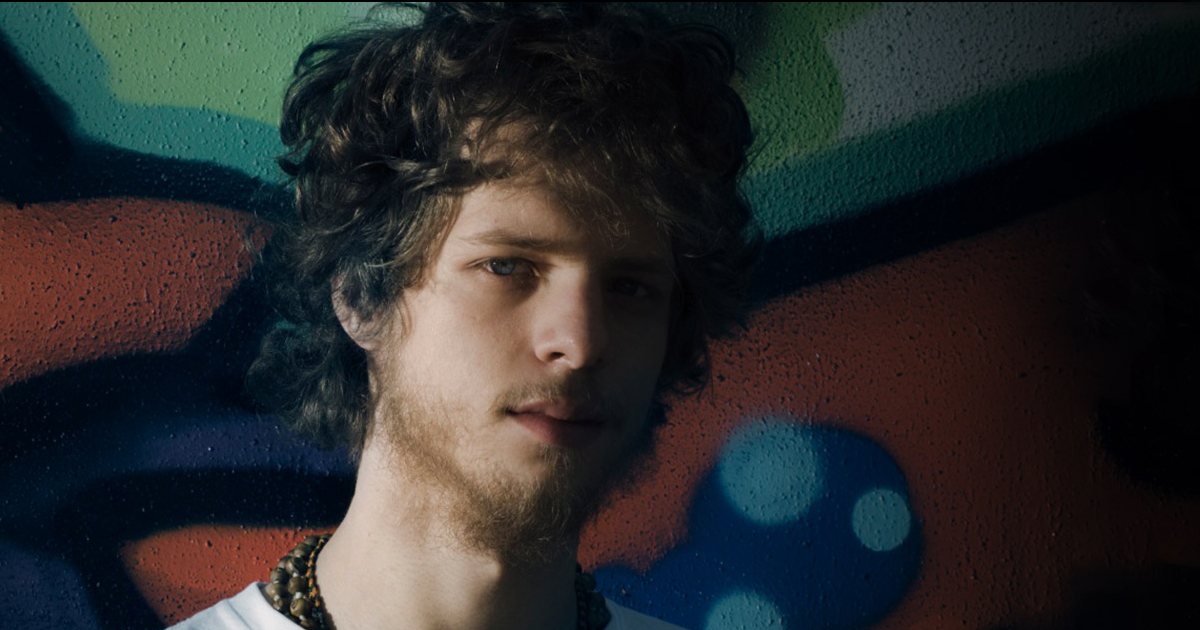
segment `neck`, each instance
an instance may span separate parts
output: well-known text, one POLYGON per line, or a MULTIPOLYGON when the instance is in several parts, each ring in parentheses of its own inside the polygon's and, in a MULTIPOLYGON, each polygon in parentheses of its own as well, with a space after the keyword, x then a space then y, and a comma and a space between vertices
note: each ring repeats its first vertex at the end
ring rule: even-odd
POLYGON ((561 541, 551 545, 538 561, 516 561, 494 551, 475 548, 460 541, 450 522, 454 508, 443 491, 413 478, 387 460, 387 453, 368 443, 363 454, 355 496, 345 519, 320 554, 316 576, 328 611, 337 630, 396 629, 428 630, 443 629, 481 630, 514 627, 551 630, 575 629, 576 612, 574 582, 577 540, 561 541))

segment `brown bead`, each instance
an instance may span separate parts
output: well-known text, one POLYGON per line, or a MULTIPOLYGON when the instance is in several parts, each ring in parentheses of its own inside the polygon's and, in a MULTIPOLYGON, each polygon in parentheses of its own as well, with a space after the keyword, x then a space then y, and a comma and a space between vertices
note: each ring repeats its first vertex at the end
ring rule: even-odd
POLYGON ((303 598, 298 597, 291 600, 289 608, 291 614, 296 617, 304 617, 310 612, 311 608, 309 601, 303 598))
POLYGON ((287 572, 281 568, 273 568, 270 574, 270 583, 282 584, 287 582, 289 576, 287 572))
POLYGON ((302 576, 297 575, 291 577, 288 581, 287 586, 289 592, 296 593, 300 593, 305 590, 306 582, 302 576))
POLYGON ((313 575, 314 559, 328 540, 328 536, 308 536, 280 559, 277 567, 270 572, 270 582, 264 589, 273 607, 303 628, 321 630, 325 627, 323 622, 324 610, 316 590, 315 575, 313 575), (315 596, 314 600, 309 600, 310 593, 315 596))
POLYGON ((577 573, 576 578, 585 591, 593 591, 596 587, 596 583, 595 579, 591 574, 585 573, 577 573))
POLYGON ((587 616, 590 627, 597 628, 605 626, 611 619, 611 615, 606 606, 604 598, 600 593, 590 593, 590 600, 588 604, 587 616))
POLYGON ((289 593, 286 586, 280 583, 272 582, 267 585, 264 589, 264 593, 273 601, 279 599, 288 597, 289 593))

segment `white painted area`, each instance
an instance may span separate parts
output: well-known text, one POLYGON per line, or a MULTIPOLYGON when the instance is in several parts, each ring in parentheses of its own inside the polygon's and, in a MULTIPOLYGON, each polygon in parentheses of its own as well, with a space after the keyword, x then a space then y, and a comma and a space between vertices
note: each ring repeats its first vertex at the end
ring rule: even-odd
POLYGON ((749 591, 737 591, 720 599, 710 610, 705 625, 705 630, 735 630, 784 629, 782 615, 777 606, 761 594, 749 591))
POLYGON ((797 520, 807 511, 822 489, 823 463, 804 427, 781 422, 755 422, 740 428, 728 442, 719 465, 719 480, 727 497, 734 506, 752 521, 765 525, 774 525, 797 520))
MULTIPOLYGON (((378 20, 403 25, 416 25, 424 14, 406 5, 397 6, 393 4, 378 2, 345 2, 347 14, 351 20, 378 20)), ((416 2, 417 7, 428 5, 430 3, 416 2)))
POLYGON ((904 498, 895 491, 883 488, 879 488, 867 492, 858 499, 853 507, 851 523, 855 536, 867 548, 877 552, 885 552, 896 548, 906 540, 911 530, 911 514, 904 498))
POLYGON ((1092 57, 1159 25, 1200 20, 1200 11, 1184 11, 1161 6, 1167 3, 1037 3, 885 3, 877 11, 825 37, 825 45, 838 70, 846 103, 839 140, 864 135, 940 110, 978 94, 1004 86, 1016 84, 1092 57))
POLYGON ((363 19, 367 17, 372 9, 380 3, 376 2, 346 2, 347 16, 353 20, 363 19))

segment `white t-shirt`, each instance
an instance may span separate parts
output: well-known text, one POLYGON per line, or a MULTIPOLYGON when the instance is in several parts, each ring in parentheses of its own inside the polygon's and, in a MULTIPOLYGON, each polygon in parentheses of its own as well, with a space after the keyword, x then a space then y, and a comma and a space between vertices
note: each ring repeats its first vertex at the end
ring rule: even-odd
MULTIPOLYGON (((273 609, 259 589, 263 583, 253 583, 234 597, 226 599, 180 623, 173 626, 168 630, 296 630, 301 627, 273 609)), ((676 626, 620 606, 611 601, 606 602, 612 618, 605 630, 684 630, 676 626)))

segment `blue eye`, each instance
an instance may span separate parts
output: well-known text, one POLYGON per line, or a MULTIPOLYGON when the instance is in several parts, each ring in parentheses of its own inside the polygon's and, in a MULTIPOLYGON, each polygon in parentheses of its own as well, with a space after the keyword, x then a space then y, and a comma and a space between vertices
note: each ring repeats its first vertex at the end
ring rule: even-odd
POLYGON ((618 279, 612 282, 611 289, 615 292, 624 296, 638 298, 650 297, 651 291, 645 284, 629 279, 618 279))
POLYGON ((514 259, 502 258, 488 260, 485 265, 488 271, 496 275, 503 276, 507 276, 513 274, 516 270, 517 264, 514 259))
POLYGON ((536 271, 532 263, 526 260, 518 258, 493 258, 484 262, 483 267, 487 272, 500 277, 530 277, 534 276, 536 271))

